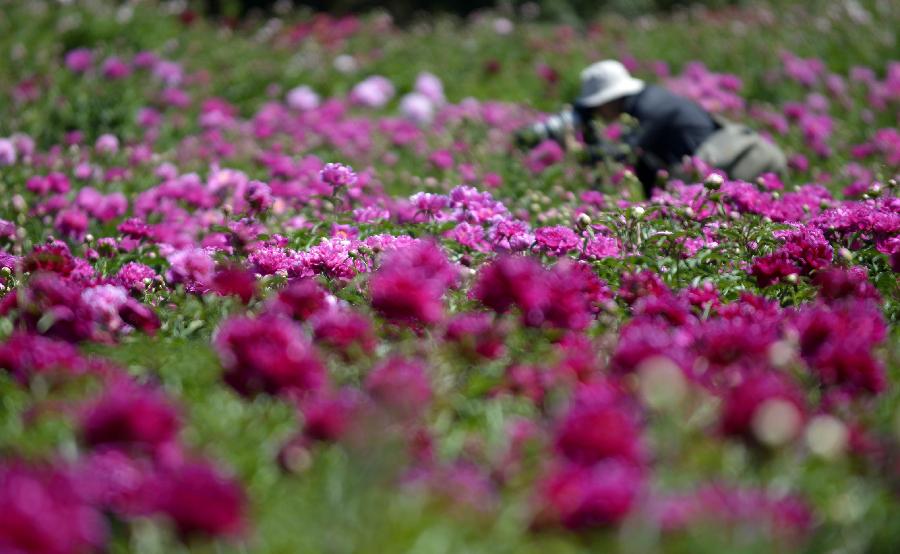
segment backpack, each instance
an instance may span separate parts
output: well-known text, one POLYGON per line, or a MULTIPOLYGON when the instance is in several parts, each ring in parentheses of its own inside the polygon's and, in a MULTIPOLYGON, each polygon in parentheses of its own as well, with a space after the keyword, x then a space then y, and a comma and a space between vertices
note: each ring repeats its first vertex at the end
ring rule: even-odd
POLYGON ((699 158, 710 165, 726 172, 730 178, 745 181, 753 181, 761 175, 768 172, 783 174, 786 170, 786 158, 777 146, 763 138, 759 133, 744 125, 735 123, 714 114, 714 119, 720 128, 707 138, 700 146, 695 154, 699 158))

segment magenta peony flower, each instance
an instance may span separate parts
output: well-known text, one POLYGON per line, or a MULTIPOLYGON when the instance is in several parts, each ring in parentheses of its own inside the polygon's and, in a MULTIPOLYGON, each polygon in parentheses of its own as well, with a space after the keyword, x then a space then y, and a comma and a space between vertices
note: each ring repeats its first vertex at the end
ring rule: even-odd
POLYGON ((14 465, 0 468, 0 512, 4 513, 0 521, 0 551, 21 554, 78 554, 103 550, 108 532, 103 515, 79 494, 75 482, 62 471, 51 469, 35 469, 14 465))
POLYGON ((111 280, 114 284, 122 286, 134 293, 140 294, 144 292, 149 283, 152 283, 158 276, 155 270, 144 264, 137 262, 128 262, 122 266, 116 274, 111 280))
POLYGON ((210 289, 221 296, 236 296, 245 304, 249 303, 256 293, 256 281, 251 273, 239 267, 230 267, 221 269, 214 274, 210 282, 210 289))
POLYGON ((543 141, 528 153, 524 162, 526 167, 533 173, 537 174, 541 173, 550 167, 562 161, 565 157, 565 153, 561 146, 554 140, 549 139, 543 141))
POLYGON ((374 331, 370 320, 364 315, 349 309, 332 308, 320 311, 310 319, 315 340, 338 350, 348 356, 357 351, 368 354, 374 351, 377 343, 374 331))
POLYGON ((93 63, 93 53, 91 50, 84 48, 79 48, 68 52, 65 57, 65 64, 69 70, 75 73, 82 73, 88 70, 93 63))
POLYGON ((614 459, 634 464, 640 463, 643 457, 640 439, 640 428, 634 416, 621 401, 597 398, 584 402, 575 402, 564 416, 557 429, 555 439, 555 448, 564 457, 571 462, 583 465, 591 465, 606 460, 614 459))
POLYGON ((553 468, 538 484, 538 513, 534 521, 537 526, 561 525, 569 529, 579 531, 619 524, 634 508, 643 485, 643 478, 640 471, 624 463, 613 461, 608 461, 592 467, 573 465, 564 465, 553 468))
POLYGON ((443 319, 443 295, 449 287, 455 284, 458 278, 458 270, 449 263, 441 249, 432 242, 421 242, 415 245, 389 254, 370 280, 370 291, 372 299, 372 307, 388 320, 398 323, 411 324, 433 324, 443 319))
POLYGON ((131 72, 131 68, 121 59, 117 57, 110 57, 103 62, 101 71, 104 77, 111 80, 117 80, 128 76, 131 72))
POLYGON ((505 313, 515 306, 525 314, 538 310, 547 302, 549 291, 546 285, 546 272, 537 261, 530 258, 515 256, 502 256, 480 269, 471 294, 483 304, 499 313, 505 313))
POLYGON ((327 376, 314 348, 302 334, 301 329, 290 320, 274 316, 266 316, 256 319, 239 316, 226 320, 217 332, 214 341, 222 364, 226 371, 224 378, 227 383, 244 396, 252 396, 258 393, 300 395, 316 391, 324 386, 327 376))
POLYGON ((331 187, 335 191, 346 188, 355 184, 358 178, 356 174, 350 167, 339 163, 327 163, 320 172, 319 176, 320 180, 331 187))
POLYGON ((71 280, 64 280, 54 273, 41 273, 32 277, 25 289, 20 289, 18 299, 18 312, 19 320, 32 330, 37 331, 46 336, 74 342, 90 339, 94 332, 94 314, 90 307, 84 303, 81 295, 82 289, 71 280))
POLYGON ((331 442, 339 440, 349 431, 365 406, 366 399, 357 389, 346 388, 333 393, 325 395, 318 395, 303 402, 301 409, 303 417, 303 436, 312 441, 318 441, 331 442))
MULTIPOLYGON (((771 401, 780 401, 794 407, 798 418, 803 416, 806 412, 803 394, 799 387, 780 374, 768 370, 763 373, 747 377, 744 381, 733 388, 726 395, 720 421, 720 428, 724 434, 741 437, 752 441, 756 441, 759 430, 754 428, 759 409, 771 401)), ((792 430, 794 436, 800 430, 799 426, 792 430)))
POLYGON ((505 334, 501 328, 492 321, 492 317, 488 313, 459 313, 448 322, 444 337, 446 341, 458 343, 464 350, 489 359, 499 358, 505 350, 505 334))
POLYGON ((75 347, 67 343, 28 333, 17 332, 10 336, 4 343, 0 344, 0 368, 10 373, 13 378, 24 384, 29 383, 32 377, 37 374, 46 375, 56 374, 65 375, 77 375, 86 371, 88 366, 75 347))
POLYGON ((127 448, 144 448, 152 450, 164 444, 175 440, 180 427, 179 416, 176 410, 161 391, 141 386, 127 380, 119 380, 111 383, 100 398, 87 407, 81 419, 81 434, 86 444, 92 447, 108 446, 127 448))
POLYGON ((66 209, 58 213, 54 222, 54 227, 64 236, 77 240, 82 240, 86 233, 89 223, 87 215, 79 209, 66 209))
POLYGON ((450 169, 453 165, 454 162, 452 153, 447 150, 436 150, 429 156, 428 161, 437 169, 442 171, 450 169))
POLYGON ((33 273, 44 271, 58 274, 64 277, 69 275, 75 267, 75 260, 64 242, 54 242, 49 244, 40 244, 36 245, 29 254, 22 259, 22 271, 29 271, 33 273))
POLYGON ((213 276, 215 267, 214 262, 207 252, 199 248, 180 250, 168 256, 170 267, 166 275, 168 281, 174 284, 184 284, 189 292, 205 290, 213 276))
POLYGON ((162 472, 159 482, 160 510, 171 519, 181 537, 186 538, 198 535, 216 537, 222 536, 226 537, 238 535, 245 529, 246 498, 238 483, 226 477, 208 463, 202 462, 190 462, 162 472))
POLYGON ((292 282, 278 293, 271 305, 271 310, 278 312, 283 311, 296 320, 305 321, 326 307, 326 293, 313 279, 299 279, 292 282))
POLYGON ((390 411, 404 418, 415 418, 419 416, 429 407, 432 396, 432 391, 428 376, 423 365, 417 361, 394 357, 385 361, 372 370, 365 380, 365 389, 377 402, 385 407, 390 411))
POLYGON ((833 267, 816 272, 813 278, 813 282, 819 289, 819 296, 828 301, 833 301, 847 298, 868 299, 880 301, 881 297, 874 285, 869 281, 866 269, 860 266, 856 266, 848 269, 833 267))
POLYGON ((580 237, 570 228, 563 226, 555 226, 553 227, 542 227, 535 230, 535 242, 540 249, 554 256, 563 256, 572 250, 579 249, 582 241, 580 237))
POLYGON ((119 306, 118 315, 124 323, 146 334, 153 336, 161 326, 161 322, 155 312, 149 307, 129 297, 124 303, 119 306))
POLYGON ((882 314, 871 302, 862 300, 848 300, 830 306, 818 305, 798 310, 792 323, 799 336, 800 352, 824 386, 841 389, 852 394, 868 394, 882 392, 887 387, 887 377, 883 365, 873 356, 872 349, 886 338, 887 330, 882 314))

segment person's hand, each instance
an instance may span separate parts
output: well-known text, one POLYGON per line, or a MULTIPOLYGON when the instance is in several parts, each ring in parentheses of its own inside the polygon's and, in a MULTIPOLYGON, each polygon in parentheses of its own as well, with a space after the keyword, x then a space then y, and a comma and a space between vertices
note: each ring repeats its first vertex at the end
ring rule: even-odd
POLYGON ((530 149, 538 143, 538 138, 534 132, 529 127, 525 127, 515 132, 514 138, 514 142, 517 147, 521 149, 530 149))
POLYGON ((566 130, 564 137, 564 144, 566 151, 571 152, 577 154, 583 151, 584 147, 582 143, 575 137, 574 130, 570 128, 566 130))

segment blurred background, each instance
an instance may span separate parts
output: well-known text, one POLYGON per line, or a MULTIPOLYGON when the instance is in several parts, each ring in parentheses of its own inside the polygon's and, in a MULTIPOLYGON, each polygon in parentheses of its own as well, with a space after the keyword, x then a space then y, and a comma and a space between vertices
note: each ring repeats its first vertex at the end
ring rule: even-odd
POLYGON ((625 15, 635 15, 657 11, 668 11, 692 5, 701 5, 712 8, 719 8, 744 4, 746 0, 552 0, 526 1, 518 0, 501 2, 486 0, 435 0, 426 2, 411 0, 388 0, 384 1, 360 0, 301 1, 297 0, 204 0, 196 3, 198 8, 208 15, 244 18, 248 16, 285 11, 292 8, 305 8, 337 14, 359 13, 376 9, 387 10, 397 21, 410 21, 423 14, 446 13, 460 15, 468 15, 478 10, 496 8, 519 9, 529 4, 537 8, 542 17, 549 20, 574 20, 594 17, 605 12, 613 12, 625 15))

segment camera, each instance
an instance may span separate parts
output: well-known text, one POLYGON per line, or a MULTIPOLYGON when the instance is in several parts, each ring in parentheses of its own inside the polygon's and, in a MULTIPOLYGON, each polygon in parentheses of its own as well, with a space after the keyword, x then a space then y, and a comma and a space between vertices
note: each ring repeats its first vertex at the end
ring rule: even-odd
POLYGON ((544 120, 525 127, 517 132, 516 138, 518 143, 523 146, 532 146, 546 140, 551 139, 562 144, 567 133, 577 131, 582 125, 584 119, 577 109, 567 106, 559 112, 551 115, 544 120))

